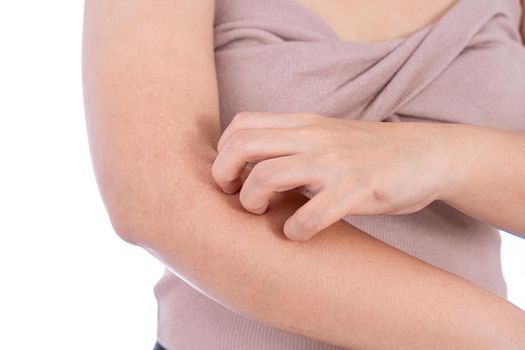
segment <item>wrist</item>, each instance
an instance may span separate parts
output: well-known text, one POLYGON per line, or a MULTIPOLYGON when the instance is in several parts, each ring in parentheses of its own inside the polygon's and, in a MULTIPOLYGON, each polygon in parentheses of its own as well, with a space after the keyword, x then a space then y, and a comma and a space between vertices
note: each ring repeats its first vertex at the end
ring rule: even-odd
POLYGON ((447 124, 442 124, 443 128, 439 135, 440 140, 439 145, 441 152, 441 160, 444 169, 443 171, 444 177, 436 199, 440 200, 447 203, 454 203, 456 199, 464 196, 463 192, 466 190, 470 182, 474 164, 471 160, 475 158, 476 143, 475 130, 475 126, 463 124, 447 124))

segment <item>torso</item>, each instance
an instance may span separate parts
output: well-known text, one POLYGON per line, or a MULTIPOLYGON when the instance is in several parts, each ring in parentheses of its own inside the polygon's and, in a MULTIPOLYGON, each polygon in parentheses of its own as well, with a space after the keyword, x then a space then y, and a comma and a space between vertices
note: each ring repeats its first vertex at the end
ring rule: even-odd
MULTIPOLYGON (((525 132, 525 51, 519 35, 522 13, 519 0, 344 0, 216 0, 214 35, 215 60, 221 108, 221 125, 224 129, 236 113, 244 110, 291 113, 311 112, 327 116, 380 122, 441 122, 473 124, 525 132)), ((394 247, 442 269, 458 275, 504 297, 507 290, 501 269, 500 238, 496 229, 437 201, 417 213, 397 216, 348 216, 344 220, 394 247)), ((321 350, 343 349, 280 331, 244 317, 204 296, 167 270, 166 276, 157 284, 155 292, 159 305, 159 341, 169 349, 321 350)))
POLYGON ((342 40, 356 42, 377 42, 407 36, 421 28, 436 21, 454 5, 457 0, 437 0, 431 1, 409 0, 370 0, 366 1, 358 0, 295 0, 300 4, 324 20, 342 40))

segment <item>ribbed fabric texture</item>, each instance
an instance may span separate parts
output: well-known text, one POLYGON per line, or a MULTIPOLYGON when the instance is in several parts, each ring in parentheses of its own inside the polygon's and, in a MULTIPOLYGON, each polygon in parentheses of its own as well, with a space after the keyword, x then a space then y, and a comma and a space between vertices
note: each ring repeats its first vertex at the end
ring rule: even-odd
MULTIPOLYGON (((525 132, 525 52, 519 32, 521 8, 518 0, 460 0, 439 20, 406 37, 370 44, 342 41, 321 18, 294 0, 216 0, 215 37, 215 53, 220 96, 221 128, 225 128, 238 111, 311 112, 331 117, 388 122, 420 121, 474 124, 525 132)), ((345 220, 384 242, 434 265, 463 277, 502 296, 506 297, 506 286, 502 275, 500 257, 500 236, 496 229, 459 212, 439 201, 414 214, 393 216, 347 216, 345 220)), ((241 350, 314 350, 339 349, 333 346, 271 328, 242 316, 208 298, 166 270, 165 274, 154 289, 159 304, 158 335, 160 343, 170 350, 241 350)))

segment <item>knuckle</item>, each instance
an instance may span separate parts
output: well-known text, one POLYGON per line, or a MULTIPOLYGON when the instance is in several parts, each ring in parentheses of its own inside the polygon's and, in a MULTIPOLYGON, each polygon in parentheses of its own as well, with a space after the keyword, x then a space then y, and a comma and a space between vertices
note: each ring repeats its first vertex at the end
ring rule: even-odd
POLYGON ((296 131, 300 137, 307 139, 311 139, 314 137, 315 137, 314 129, 309 125, 304 125, 297 128, 296 131))
POLYGON ((230 161, 228 155, 224 154, 219 154, 215 160, 212 164, 210 170, 212 178, 220 185, 224 184, 224 183, 233 181, 237 178, 236 174, 232 173, 233 169, 229 166, 230 161))
POLYGON ((252 179, 256 185, 263 185, 271 183, 271 182, 275 175, 275 171, 270 163, 266 161, 264 161, 256 164, 254 167, 250 176, 252 176, 252 179))
POLYGON ((361 192, 350 184, 348 183, 343 183, 341 186, 341 190, 336 194, 335 201, 339 204, 346 214, 356 214, 355 212, 361 202, 360 198, 363 198, 360 195, 361 192))
POLYGON ((394 203, 393 202, 387 193, 379 189, 376 188, 369 191, 372 201, 376 203, 385 208, 386 211, 391 212, 396 212, 400 210, 402 208, 400 208, 394 203))
POLYGON ((248 194, 245 190, 243 193, 242 189, 239 198, 240 204, 247 210, 251 212, 258 213, 262 213, 262 211, 261 211, 264 206, 265 205, 261 206, 260 203, 256 203, 255 200, 252 195, 248 194))
POLYGON ((383 202, 387 199, 384 193, 378 189, 372 189, 370 192, 374 200, 379 202, 383 202))
POLYGON ((237 152, 241 152, 247 149, 248 145, 250 139, 247 131, 245 130, 238 130, 233 133, 230 140, 230 146, 229 146, 232 150, 237 152))
POLYGON ((346 192, 339 200, 345 210, 346 215, 366 215, 370 208, 370 204, 374 202, 369 202, 368 192, 366 189, 362 189, 358 190, 354 189, 346 192))
POLYGON ((213 163, 211 169, 211 173, 212 177, 217 184, 221 185, 234 180, 229 178, 228 177, 225 173, 223 169, 215 163, 213 163))
POLYGON ((360 215, 361 213, 360 208, 361 210, 361 205, 360 201, 354 199, 347 202, 345 207, 347 215, 360 215))
POLYGON ((236 113, 231 122, 232 126, 237 126, 244 121, 248 117, 250 113, 245 111, 241 111, 241 112, 236 113))
POLYGON ((320 153, 319 152, 315 158, 316 163, 320 166, 325 167, 330 167, 334 165, 335 164, 340 164, 342 161, 341 157, 339 153, 332 150, 328 149, 320 153))
POLYGON ((325 145, 331 141, 331 137, 325 133, 324 129, 320 126, 319 122, 314 124, 308 124, 300 126, 295 130, 301 138, 309 139, 310 143, 319 146, 325 145))
POLYGON ((324 153, 324 160, 330 163, 338 163, 342 161, 341 157, 339 153, 332 150, 331 150, 324 153))
POLYGON ((334 144, 334 135, 333 130, 326 125, 328 124, 321 122, 317 122, 302 126, 299 131, 305 136, 309 138, 313 143, 320 145, 330 146, 334 144))

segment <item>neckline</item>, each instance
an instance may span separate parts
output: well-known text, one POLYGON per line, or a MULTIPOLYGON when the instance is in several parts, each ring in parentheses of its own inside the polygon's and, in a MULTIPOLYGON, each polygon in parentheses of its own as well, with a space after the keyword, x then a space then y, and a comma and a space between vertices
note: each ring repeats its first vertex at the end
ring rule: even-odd
POLYGON ((363 47, 383 46, 387 46, 399 44, 407 40, 412 37, 417 36, 427 31, 443 22, 450 16, 457 11, 466 0, 458 0, 436 20, 428 24, 405 36, 402 36, 390 39, 370 42, 363 42, 343 39, 322 17, 298 1, 296 0, 284 0, 289 2, 292 6, 296 8, 299 13, 317 25, 320 30, 337 42, 347 45, 363 47))

